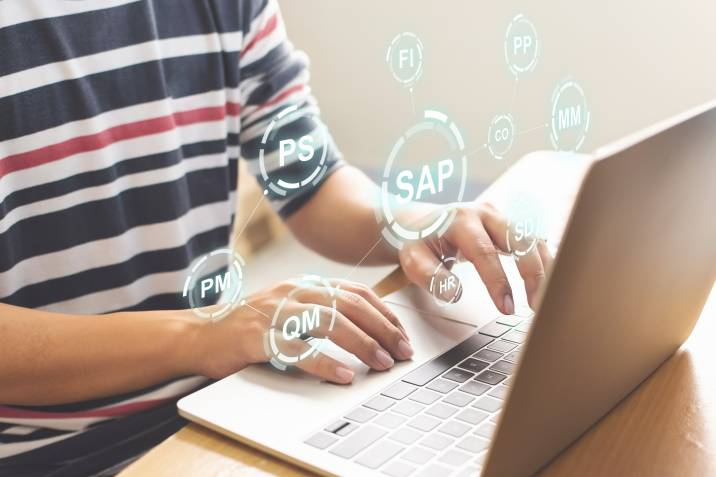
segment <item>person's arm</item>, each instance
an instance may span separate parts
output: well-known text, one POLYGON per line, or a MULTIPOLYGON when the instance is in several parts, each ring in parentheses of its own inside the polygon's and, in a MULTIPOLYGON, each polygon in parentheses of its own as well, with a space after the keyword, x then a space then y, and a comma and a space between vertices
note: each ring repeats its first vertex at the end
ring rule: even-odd
POLYGON ((101 316, 82 316, 59 314, 8 305, 0 304, 0 404, 38 405, 71 402, 118 394, 142 388, 171 378, 200 372, 197 359, 191 354, 196 351, 199 323, 190 311, 169 311, 118 313, 101 316))
MULTIPOLYGON (((200 319, 189 310, 136 312, 122 312, 99 316, 59 314, 0 304, 0 405, 47 405, 81 401, 133 391, 176 377, 198 375, 219 379, 234 373, 251 364, 268 361, 265 339, 272 321, 267 316, 273 315, 280 301, 287 312, 278 326, 292 314, 298 315, 317 305, 327 308, 324 295, 311 288, 303 289, 295 282, 283 281, 246 297, 245 303, 219 322, 200 319)), ((374 370, 381 371, 392 367, 395 360, 409 359, 413 352, 406 333, 395 314, 366 286, 342 280, 335 299, 336 317, 331 330, 324 319, 323 327, 310 331, 316 337, 330 336, 334 343, 352 353, 374 370)), ((352 382, 354 373, 347 365, 321 353, 295 364, 302 370, 328 381, 343 384, 352 382)), ((301 339, 283 344, 289 349, 306 345, 301 339)))
MULTIPOLYGON (((364 258, 363 264, 399 263, 410 280, 426 289, 439 263, 441 251, 449 251, 454 255, 459 254, 474 265, 486 286, 496 307, 505 314, 515 313, 511 287, 499 259, 499 254, 507 252, 506 233, 509 222, 490 204, 467 203, 456 206, 456 215, 443 236, 405 243, 399 252, 384 240, 380 240, 381 230, 375 215, 379 193, 376 185, 360 171, 352 167, 344 167, 332 174, 307 202, 287 220, 288 227, 305 245, 331 258, 350 263, 356 263, 364 258)), ((539 288, 552 259, 544 243, 538 240, 538 246, 516 263, 524 282, 529 302, 534 308, 537 300, 539 288)), ((435 204, 413 203, 401 210, 405 223, 420 219, 438 208, 435 204)))

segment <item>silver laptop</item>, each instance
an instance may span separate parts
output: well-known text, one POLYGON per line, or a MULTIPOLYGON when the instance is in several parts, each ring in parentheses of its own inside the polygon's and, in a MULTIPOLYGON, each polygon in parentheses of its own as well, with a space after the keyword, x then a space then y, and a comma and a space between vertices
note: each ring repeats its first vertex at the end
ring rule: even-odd
MULTIPOLYGON (((414 360, 397 364, 390 372, 371 372, 342 350, 329 351, 352 363, 358 373, 352 386, 336 386, 296 373, 281 373, 266 366, 253 366, 182 399, 177 406, 184 417, 323 475, 449 476, 525 476, 537 472, 631 392, 683 343, 693 328, 716 277, 716 101, 597 151, 580 189, 538 310, 533 314, 522 303, 516 316, 479 316, 480 328, 401 306, 395 307, 413 341, 414 360)), ((460 310, 485 310, 487 296, 476 283, 466 283, 460 310)), ((423 293, 412 290, 417 301, 423 293)))

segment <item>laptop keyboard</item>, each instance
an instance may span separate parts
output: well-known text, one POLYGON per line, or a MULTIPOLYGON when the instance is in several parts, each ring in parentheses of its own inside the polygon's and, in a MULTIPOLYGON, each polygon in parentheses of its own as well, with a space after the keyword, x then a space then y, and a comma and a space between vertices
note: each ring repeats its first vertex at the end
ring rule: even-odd
POLYGON ((533 315, 527 311, 523 316, 503 316, 482 327, 479 331, 443 354, 423 364, 366 401, 359 407, 349 410, 339 419, 314 432, 304 443, 391 477, 424 476, 476 476, 484 460, 515 367, 533 315))

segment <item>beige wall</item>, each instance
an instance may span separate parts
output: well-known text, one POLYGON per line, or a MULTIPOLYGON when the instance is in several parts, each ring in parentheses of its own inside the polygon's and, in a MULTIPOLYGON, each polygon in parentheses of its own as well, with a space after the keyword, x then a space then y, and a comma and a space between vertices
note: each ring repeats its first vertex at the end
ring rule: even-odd
MULTIPOLYGON (((444 1, 392 0, 281 0, 289 34, 298 47, 308 52, 312 60, 312 84, 336 140, 351 162, 380 170, 393 142, 414 120, 408 93, 393 81, 384 61, 386 47, 394 35, 402 31, 413 31, 421 37, 426 49, 425 72, 415 90, 416 107, 438 107, 451 115, 459 123, 470 148, 483 144, 492 115, 510 109, 513 81, 503 59, 503 42, 506 25, 515 14, 524 13, 535 23, 541 43, 541 56, 535 71, 519 82, 513 114, 518 132, 547 122, 549 114, 549 98, 558 80, 570 74, 584 86, 592 111, 592 125, 584 149, 588 151, 625 134, 716 96, 716 3, 711 0, 664 1, 630 0, 485 2, 476 0, 444 1)), ((531 150, 549 148, 547 129, 517 137, 511 156, 499 164, 484 153, 473 157, 470 166, 471 176, 479 181, 491 181, 512 161, 531 150)))

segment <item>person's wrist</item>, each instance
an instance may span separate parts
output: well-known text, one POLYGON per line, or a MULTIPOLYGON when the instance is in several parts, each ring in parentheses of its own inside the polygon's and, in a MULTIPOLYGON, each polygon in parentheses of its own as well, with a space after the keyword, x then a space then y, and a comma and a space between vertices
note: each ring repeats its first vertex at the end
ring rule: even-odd
POLYGON ((168 325, 169 332, 176 338, 172 346, 172 362, 175 367, 176 374, 181 375, 203 374, 204 362, 208 359, 206 355, 208 348, 204 343, 206 342, 205 335, 208 322, 194 315, 191 310, 179 310, 170 317, 168 325))

